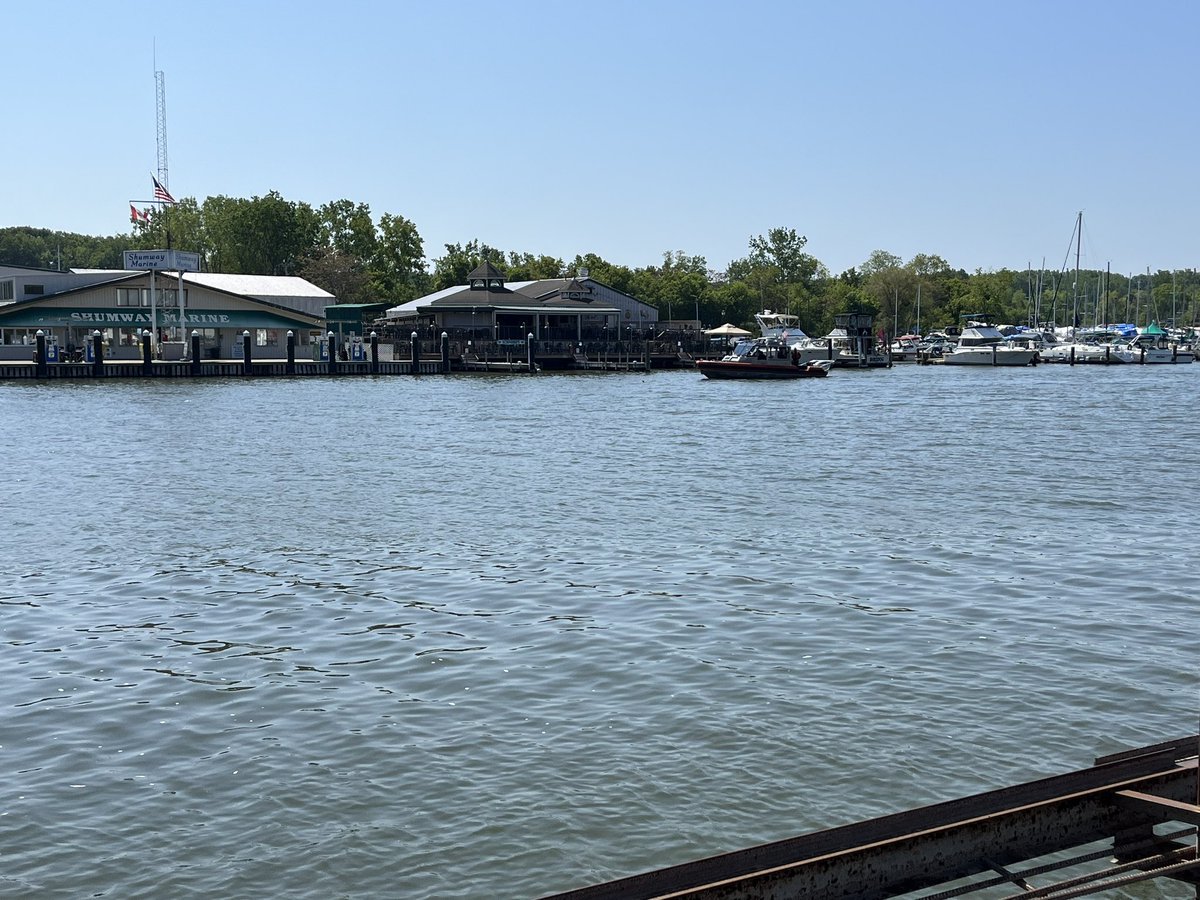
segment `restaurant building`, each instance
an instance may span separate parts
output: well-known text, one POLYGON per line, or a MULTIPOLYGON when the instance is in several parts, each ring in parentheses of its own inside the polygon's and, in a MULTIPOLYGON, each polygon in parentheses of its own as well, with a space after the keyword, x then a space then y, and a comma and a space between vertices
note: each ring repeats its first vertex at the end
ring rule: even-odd
POLYGON ((529 333, 538 341, 554 340, 574 342, 605 337, 616 340, 630 333, 641 336, 658 322, 658 309, 590 278, 585 268, 572 277, 507 283, 504 274, 487 261, 468 274, 468 284, 451 287, 386 310, 387 321, 401 331, 408 325, 469 334, 481 339, 523 341, 529 333))

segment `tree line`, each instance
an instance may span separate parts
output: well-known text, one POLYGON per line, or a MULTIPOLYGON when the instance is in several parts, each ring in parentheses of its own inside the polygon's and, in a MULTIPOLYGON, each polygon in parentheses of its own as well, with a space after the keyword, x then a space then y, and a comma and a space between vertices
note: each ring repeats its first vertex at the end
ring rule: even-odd
POLYGON ((147 220, 133 223, 131 234, 98 237, 26 227, 0 228, 0 264, 48 268, 121 268, 123 250, 172 247, 200 252, 205 271, 247 274, 299 275, 333 294, 341 303, 401 302, 466 282, 468 273, 483 261, 492 262, 512 281, 570 277, 586 267, 591 278, 657 307, 661 321, 700 321, 705 328, 726 322, 753 327, 753 314, 765 308, 799 315, 801 325, 809 334, 827 334, 839 313, 872 314, 878 330, 891 333, 939 330, 977 312, 1011 324, 1124 322, 1196 325, 1200 318, 1200 276, 1194 269, 1129 276, 1099 272, 1009 270, 965 272, 935 254, 917 254, 911 260, 877 249, 861 264, 835 275, 806 250, 807 238, 788 226, 749 236, 746 255, 716 270, 705 258, 680 251, 663 252, 661 264, 632 268, 585 252, 570 259, 492 247, 476 239, 447 245, 429 264, 417 226, 405 216, 386 213, 375 219, 368 205, 343 199, 318 206, 289 201, 273 191, 262 197, 183 199, 152 212, 147 220))

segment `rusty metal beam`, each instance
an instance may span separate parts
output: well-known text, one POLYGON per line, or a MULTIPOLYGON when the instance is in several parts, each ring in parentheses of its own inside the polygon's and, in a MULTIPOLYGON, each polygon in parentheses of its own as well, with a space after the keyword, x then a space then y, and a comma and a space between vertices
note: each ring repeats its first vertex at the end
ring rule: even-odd
POLYGON ((1196 735, 1104 758, 1093 767, 1011 787, 745 849, 554 895, 556 900, 630 900, 634 898, 688 897, 697 900, 741 900, 745 898, 848 898, 875 900, 968 877, 985 871, 1110 838, 1128 829, 1150 829, 1164 819, 1164 807, 1138 799, 1115 801, 1119 792, 1133 792, 1184 807, 1190 806, 1197 789, 1196 735))
POLYGON ((1178 821, 1200 826, 1200 805, 1147 794, 1137 790, 1122 790, 1114 794, 1114 803, 1119 806, 1140 811, 1155 816, 1161 821, 1178 821))

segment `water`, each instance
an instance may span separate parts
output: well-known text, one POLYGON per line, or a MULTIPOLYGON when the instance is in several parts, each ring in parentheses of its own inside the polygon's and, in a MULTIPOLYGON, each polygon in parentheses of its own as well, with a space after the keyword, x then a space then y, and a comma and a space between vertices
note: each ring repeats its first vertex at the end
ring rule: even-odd
POLYGON ((7 464, 0 592, 0 896, 529 897, 1089 765, 1094 756, 1189 733, 1196 728, 1196 391, 1200 368, 973 370, 901 367, 786 383, 710 381, 684 373, 0 385, 0 449, 7 464))

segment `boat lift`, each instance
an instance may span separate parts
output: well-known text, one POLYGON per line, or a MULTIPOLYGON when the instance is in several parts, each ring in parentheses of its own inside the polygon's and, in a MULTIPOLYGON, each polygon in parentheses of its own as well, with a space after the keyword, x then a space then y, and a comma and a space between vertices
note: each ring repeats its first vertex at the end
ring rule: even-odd
POLYGON ((1197 765, 1200 734, 1192 736, 1098 758, 1092 767, 1019 785, 774 842, 554 895, 553 900, 630 900, 634 898, 699 898, 717 900, 760 898, 819 900, 880 900, 910 895, 926 900, 972 897, 1056 900, 1093 895, 1132 883, 1168 877, 1194 885, 1200 898, 1200 860, 1197 855, 1197 828, 1200 824, 1200 784, 1197 765))

